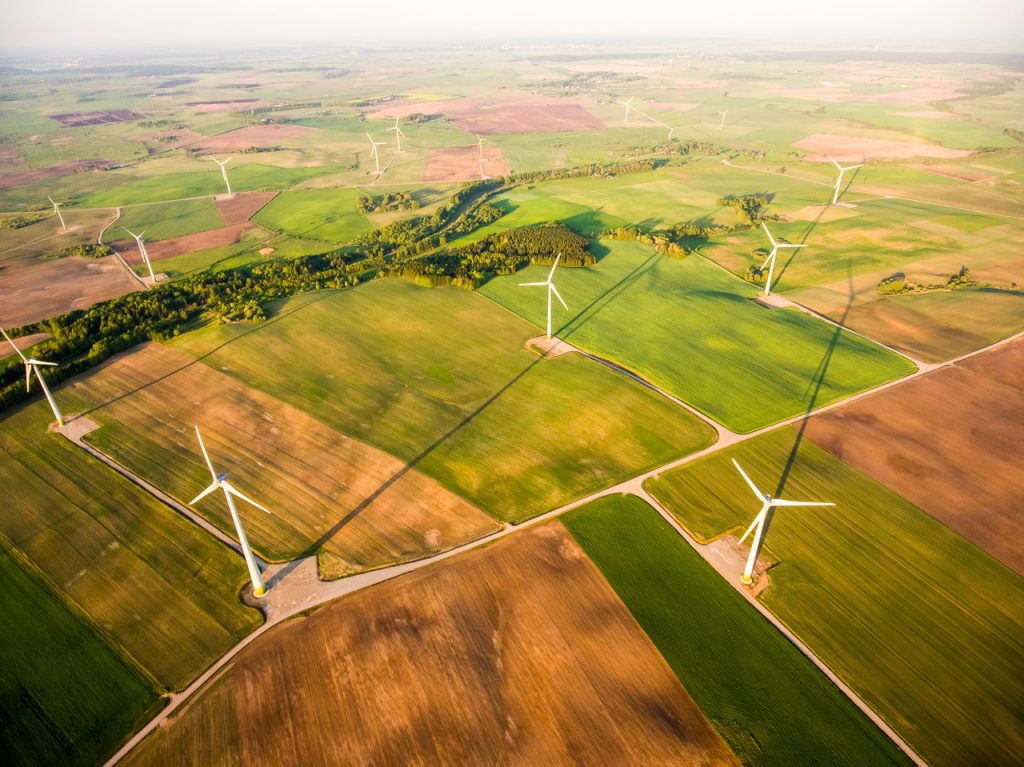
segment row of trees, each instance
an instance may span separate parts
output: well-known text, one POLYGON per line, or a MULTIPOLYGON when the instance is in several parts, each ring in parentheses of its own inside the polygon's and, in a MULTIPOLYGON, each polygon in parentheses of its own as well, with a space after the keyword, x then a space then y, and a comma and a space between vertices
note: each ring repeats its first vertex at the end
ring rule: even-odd
POLYGON ((425 285, 454 285, 470 289, 476 289, 494 276, 512 274, 530 263, 553 263, 557 255, 561 254, 560 264, 571 267, 594 265, 597 259, 589 252, 587 239, 559 224, 549 224, 541 226, 520 227, 491 235, 475 243, 443 251, 410 261, 393 264, 384 268, 382 273, 389 276, 400 276, 425 285))
POLYGON ((420 207, 419 203, 409 192, 399 192, 395 193, 386 193, 380 196, 362 195, 356 199, 356 209, 361 213, 388 212, 403 210, 414 210, 420 207))

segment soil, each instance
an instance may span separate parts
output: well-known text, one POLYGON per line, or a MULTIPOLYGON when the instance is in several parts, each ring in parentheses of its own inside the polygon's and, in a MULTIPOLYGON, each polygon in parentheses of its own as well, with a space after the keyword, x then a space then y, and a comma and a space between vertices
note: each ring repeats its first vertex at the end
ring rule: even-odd
POLYGON ((238 193, 229 198, 218 196, 216 200, 216 206, 226 225, 242 224, 246 222, 273 199, 278 192, 250 192, 238 193))
MULTIPOLYGON (((310 616, 275 628, 243 651, 221 679, 233 690, 230 699, 218 704, 237 726, 237 744, 218 742, 221 752, 205 755, 208 763, 392 765, 460 764, 469 765, 733 765, 737 763, 626 608, 561 525, 552 523, 330 603, 310 616)), ((197 707, 159 730, 149 748, 165 747, 164 764, 175 761, 170 749, 193 749, 181 740, 202 737, 200 721, 223 716, 197 707)))
MULTIPOLYGON (((254 227, 252 223, 242 223, 169 239, 145 243, 147 252, 152 262, 211 248, 233 244, 238 242, 243 232, 254 227)), ((130 265, 143 265, 142 258, 133 240, 122 240, 112 245, 130 265)))
MULTIPOLYGON (((431 149, 429 155, 423 181, 464 181, 480 179, 479 148, 476 144, 470 146, 439 148, 431 149)), ((486 174, 492 177, 509 175, 510 169, 499 148, 485 145, 483 152, 485 160, 483 167, 486 174)))
MULTIPOLYGON (((1024 392, 1004 385, 959 365, 942 369, 811 419, 806 435, 816 443, 898 493, 1008 565, 1024 575, 1024 487, 1024 392)), ((994 377, 1024 381, 1024 352, 1019 346, 1002 348, 978 357, 974 364, 994 377)))
POLYGON ((971 357, 958 365, 991 380, 1024 392, 1024 336, 990 351, 971 357))
MULTIPOLYGON (((32 346, 52 337, 49 333, 36 333, 14 339, 18 350, 24 351, 28 349, 32 346)), ((0 359, 4 359, 15 354, 16 350, 6 341, 0 340, 0 359)))
POLYGON ((796 142, 792 145, 808 152, 807 160, 828 162, 829 155, 838 162, 859 162, 866 159, 901 159, 919 157, 930 157, 947 159, 967 157, 971 151, 946 148, 938 145, 873 139, 827 134, 812 134, 796 142))
POLYGON ((74 161, 36 170, 29 170, 8 175, 0 176, 0 189, 23 185, 71 174, 105 168, 110 165, 111 161, 97 158, 74 161))
POLYGON ((376 119, 403 118, 413 113, 442 114, 453 121, 457 127, 471 133, 485 135, 517 133, 601 130, 604 126, 600 120, 585 109, 581 103, 565 100, 534 98, 502 101, 479 99, 456 99, 440 101, 394 101, 376 108, 369 114, 376 119))
POLYGON ((224 152, 241 150, 251 147, 266 147, 276 145, 285 140, 302 136, 318 131, 318 129, 304 126, 292 125, 258 125, 240 128, 212 137, 203 139, 193 146, 197 151, 214 152, 224 152))
POLYGON ((127 109, 120 109, 107 111, 95 111, 50 115, 50 118, 55 120, 67 127, 74 127, 121 122, 128 122, 143 119, 143 115, 127 109))

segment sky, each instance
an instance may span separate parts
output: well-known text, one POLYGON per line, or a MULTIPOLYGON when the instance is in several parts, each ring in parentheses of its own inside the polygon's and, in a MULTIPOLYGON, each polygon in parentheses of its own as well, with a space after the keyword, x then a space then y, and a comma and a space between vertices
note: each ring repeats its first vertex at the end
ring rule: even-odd
POLYGON ((292 46, 307 42, 373 46, 395 43, 453 43, 647 38, 706 39, 754 39, 766 43, 882 43, 927 45, 939 42, 953 49, 983 42, 1018 42, 1024 39, 1024 0, 806 0, 616 0, 375 0, 170 0, 161 3, 139 0, 0 0, 0 56, 36 50, 82 52, 118 46, 161 49, 278 44, 292 46))

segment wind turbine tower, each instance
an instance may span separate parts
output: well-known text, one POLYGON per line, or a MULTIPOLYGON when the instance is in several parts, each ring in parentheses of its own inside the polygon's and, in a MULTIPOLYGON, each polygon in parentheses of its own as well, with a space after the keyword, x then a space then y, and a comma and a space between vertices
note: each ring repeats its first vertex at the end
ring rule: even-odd
POLYGON ((721 116, 720 125, 720 130, 723 130, 724 128, 727 112, 729 110, 724 110, 717 113, 721 116))
POLYGON ((236 497, 269 514, 269 510, 241 493, 228 482, 226 473, 217 473, 214 468, 203 443, 199 427, 196 425, 196 433, 206 464, 210 471, 213 480, 211 484, 189 503, 194 505, 203 498, 218 489, 223 490, 249 573, 255 597, 263 597, 267 592, 267 587, 252 551, 241 522, 235 502, 236 497))
POLYGON ((151 285, 155 285, 155 275, 142 238, 144 233, 144 231, 136 235, 126 228, 122 226, 120 227, 135 239, 141 255, 149 271, 151 280, 151 285))
POLYGON ((625 101, 618 101, 617 103, 624 106, 625 110, 624 121, 624 125, 628 125, 631 108, 631 103, 634 97, 631 97, 625 101))
POLYGON ((394 131, 397 144, 396 154, 402 153, 401 142, 401 137, 405 136, 399 125, 399 118, 396 117, 394 126, 387 129, 390 131, 394 131))
POLYGON ((60 221, 62 229, 65 234, 67 231, 66 225, 60 210, 60 204, 56 203, 51 197, 47 197, 53 206, 54 211, 58 217, 60 221))
POLYGON ((217 163, 220 167, 227 190, 227 194, 232 194, 232 192, 225 166, 229 162, 231 158, 230 156, 222 162, 211 156, 210 159, 217 163))
POLYGON ((376 173, 379 177, 381 173, 379 158, 379 152, 377 147, 385 144, 387 142, 375 142, 368 132, 366 135, 371 144, 371 156, 375 161, 376 173))
POLYGON ((770 295, 773 274, 776 261, 776 257, 778 249, 795 249, 805 247, 804 244, 779 243, 774 238, 764 222, 761 223, 768 237, 772 244, 771 252, 762 265, 762 271, 766 265, 769 265, 769 271, 765 286, 764 296, 770 295))
POLYGON ((556 297, 566 310, 569 310, 553 283, 553 276, 561 255, 560 252, 556 257, 546 280, 542 282, 521 283, 520 286, 545 286, 547 289, 547 316, 546 335, 549 340, 552 336, 552 294, 556 297))
POLYGON ((841 190, 841 186, 844 172, 863 167, 863 164, 843 167, 830 156, 829 157, 830 161, 835 165, 839 172, 835 185, 834 194, 832 202, 833 206, 837 204, 838 198, 841 190))
POLYGON ((479 135, 476 136, 478 142, 479 154, 480 159, 483 160, 484 158, 484 153, 483 144, 485 143, 486 139, 485 139, 479 135))
POLYGON ((0 332, 21 359, 25 367, 25 375, 26 391, 30 392, 32 372, 34 372, 42 390, 52 410, 58 426, 64 426, 64 420, 62 414, 39 369, 41 366, 56 367, 56 363, 26 357, 1 327, 0 332))
POLYGON ((762 505, 758 514, 739 540, 741 544, 752 531, 754 535, 751 546, 751 550, 741 577, 741 581, 748 585, 752 583, 752 576, 758 555, 767 531, 769 514, 775 507, 793 507, 834 506, 834 503, 820 502, 805 502, 785 500, 771 497, 769 494, 761 492, 740 466, 734 458, 733 463, 762 505))

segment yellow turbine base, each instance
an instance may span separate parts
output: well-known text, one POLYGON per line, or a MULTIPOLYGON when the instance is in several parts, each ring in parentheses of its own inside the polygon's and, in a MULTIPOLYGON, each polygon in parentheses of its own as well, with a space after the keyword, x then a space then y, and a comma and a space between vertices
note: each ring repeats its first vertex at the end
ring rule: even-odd
POLYGON ((743 584, 747 585, 751 585, 753 582, 752 578, 748 577, 742 574, 740 579, 743 584))
POLYGON ((260 588, 254 588, 253 592, 256 597, 263 597, 268 593, 268 589, 264 586, 260 588))

